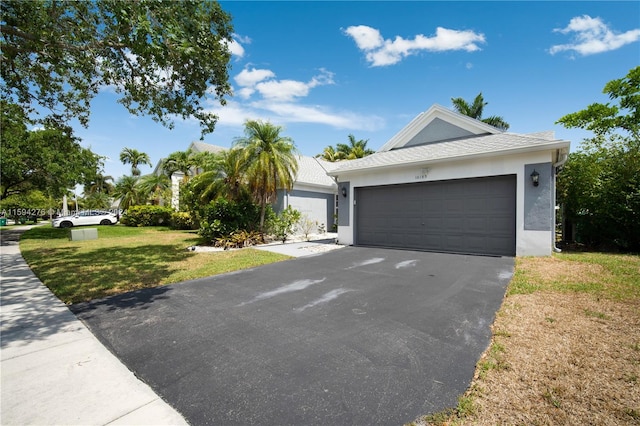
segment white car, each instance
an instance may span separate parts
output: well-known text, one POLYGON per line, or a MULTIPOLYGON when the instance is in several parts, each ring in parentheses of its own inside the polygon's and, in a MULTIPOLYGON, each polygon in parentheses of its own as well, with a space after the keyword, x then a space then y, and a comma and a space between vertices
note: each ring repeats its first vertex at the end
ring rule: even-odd
POLYGON ((53 220, 52 225, 55 228, 69 228, 74 226, 91 225, 112 225, 117 223, 119 219, 115 214, 106 211, 92 210, 88 210, 84 211, 80 211, 73 215, 60 217, 53 220))

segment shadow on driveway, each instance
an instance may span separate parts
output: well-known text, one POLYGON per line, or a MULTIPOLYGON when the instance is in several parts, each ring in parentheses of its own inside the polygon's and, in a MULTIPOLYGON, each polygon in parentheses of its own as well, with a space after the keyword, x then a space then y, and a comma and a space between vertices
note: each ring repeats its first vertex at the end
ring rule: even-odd
POLYGON ((455 406, 459 395, 469 386, 479 357, 489 344, 491 325, 513 271, 514 259, 367 248, 348 247, 335 251, 238 272, 169 286, 170 290, 153 303, 143 302, 158 297, 152 289, 73 306, 72 310, 132 370, 193 424, 325 425, 330 424, 403 424, 418 416, 455 406))

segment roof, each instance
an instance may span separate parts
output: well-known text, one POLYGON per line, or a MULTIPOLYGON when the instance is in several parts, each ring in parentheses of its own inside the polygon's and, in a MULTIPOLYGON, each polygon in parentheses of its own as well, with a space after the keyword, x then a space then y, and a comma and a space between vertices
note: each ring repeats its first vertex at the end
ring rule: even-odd
POLYGON ((331 176, 355 173, 366 170, 398 167, 461 160, 472 157, 483 157, 555 149, 568 149, 571 142, 563 140, 549 139, 547 132, 541 137, 534 135, 527 135, 503 132, 495 134, 476 136, 460 139, 377 152, 364 158, 338 163, 337 167, 327 173, 331 176))
POLYGON ((332 170, 336 167, 336 163, 332 163, 318 158, 304 156, 300 156, 298 159, 298 172, 295 183, 314 186, 319 186, 333 188, 336 184, 332 177, 327 175, 327 171, 332 170))
POLYGON ((410 144, 416 145, 426 143, 438 143, 438 140, 426 141, 419 143, 414 143, 416 137, 420 138, 420 136, 431 124, 435 124, 439 121, 446 123, 459 131, 457 137, 467 136, 504 133, 503 131, 487 124, 483 122, 448 109, 438 104, 433 104, 428 110, 421 113, 417 116, 381 147, 378 151, 388 151, 404 147, 410 144))
POLYGON ((218 153, 224 151, 228 149, 223 147, 202 142, 196 141, 191 143, 189 149, 196 152, 205 152, 218 153))

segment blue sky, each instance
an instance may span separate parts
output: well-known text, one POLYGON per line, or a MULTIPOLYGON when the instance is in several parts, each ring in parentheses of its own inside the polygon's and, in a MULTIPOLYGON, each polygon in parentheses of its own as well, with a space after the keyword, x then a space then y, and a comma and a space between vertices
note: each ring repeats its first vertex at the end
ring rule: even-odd
MULTIPOLYGON (((570 140, 574 151, 587 133, 553 124, 563 115, 583 109, 590 103, 608 101, 602 90, 607 81, 625 76, 630 69, 640 64, 640 2, 267 2, 222 1, 222 8, 232 15, 235 34, 230 74, 234 93, 224 108, 212 101, 211 108, 221 117, 214 133, 206 136, 204 142, 229 147, 242 134, 245 119, 262 119, 284 127, 283 134, 292 138, 302 155, 320 154, 325 146, 347 142, 349 134, 368 141, 369 148, 377 149, 419 114, 435 103, 451 108, 451 97, 461 97, 470 102, 481 91, 487 104, 484 115, 501 115, 511 126, 509 132, 522 133, 555 130, 557 138, 570 140)), ((177 121, 172 131, 146 117, 131 116, 117 101, 116 95, 107 89, 94 98, 89 128, 75 128, 84 145, 106 158, 105 173, 116 178, 130 173, 130 167, 120 164, 118 155, 124 146, 148 153, 154 165, 173 151, 186 150, 190 143, 200 139, 200 128, 195 121, 177 121)), ((153 168, 142 166, 142 173, 149 173, 153 168)))

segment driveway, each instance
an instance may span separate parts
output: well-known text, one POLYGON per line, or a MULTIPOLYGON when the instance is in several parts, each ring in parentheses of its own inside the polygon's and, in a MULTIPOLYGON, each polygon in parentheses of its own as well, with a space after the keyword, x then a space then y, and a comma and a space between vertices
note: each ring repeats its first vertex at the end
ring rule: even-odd
POLYGON ((136 292, 71 307, 78 317, 136 374, 195 425, 213 424, 308 425, 348 424, 352 425, 403 424, 418 416, 455 406, 458 398, 468 387, 480 355, 489 345, 491 325, 513 272, 514 258, 471 256, 356 247, 348 247, 315 256, 305 257, 239 272, 136 292))

